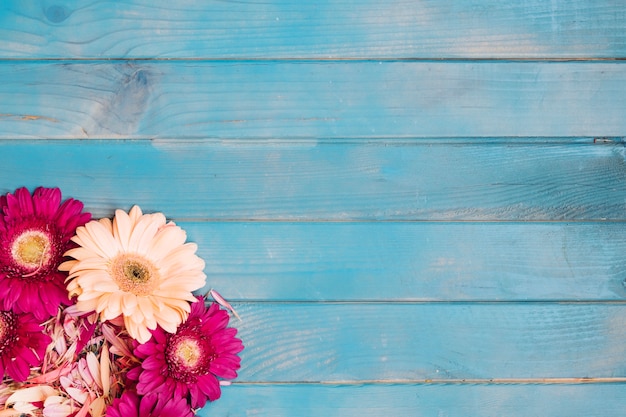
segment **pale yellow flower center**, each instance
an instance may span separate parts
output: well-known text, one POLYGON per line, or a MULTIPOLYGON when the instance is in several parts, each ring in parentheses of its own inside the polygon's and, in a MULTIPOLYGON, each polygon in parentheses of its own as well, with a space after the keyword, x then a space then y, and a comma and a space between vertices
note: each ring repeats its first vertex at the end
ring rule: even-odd
POLYGON ((13 243, 11 250, 12 256, 16 263, 24 267, 32 269, 41 267, 49 260, 51 247, 49 238, 42 232, 35 230, 29 230, 17 237, 13 243))
POLYGON ((188 368, 193 368, 199 361, 201 357, 201 349, 196 340, 190 339, 182 339, 176 346, 174 354, 177 359, 179 363, 188 368))
POLYGON ((109 268, 109 272, 122 291, 129 292, 139 296, 148 295, 152 293, 160 280, 158 269, 151 261, 139 255, 130 253, 123 253, 116 256, 111 262, 109 268))

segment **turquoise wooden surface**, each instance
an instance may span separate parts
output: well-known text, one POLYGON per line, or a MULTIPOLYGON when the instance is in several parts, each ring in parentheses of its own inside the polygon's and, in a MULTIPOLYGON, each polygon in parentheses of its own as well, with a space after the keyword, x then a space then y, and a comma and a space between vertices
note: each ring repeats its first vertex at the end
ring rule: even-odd
POLYGON ((492 1, 488 0, 397 2, 366 1, 302 2, 149 1, 37 2, 4 1, 0 12, 0 192, 39 185, 60 186, 66 195, 78 198, 98 217, 137 203, 148 211, 161 211, 185 228, 207 264, 208 285, 234 301, 243 321, 235 321, 246 346, 240 378, 198 415, 305 416, 443 415, 448 416, 622 416, 626 377, 626 270, 624 266, 626 206, 624 138, 626 134, 626 9, 618 1, 492 1))
POLYGON ((624 61, 581 62, 437 61, 319 60, 297 61, 166 61, 26 62, 9 60, 0 67, 0 94, 12 99, 0 101, 0 138, 266 138, 347 138, 557 136, 623 136, 626 126, 626 65, 624 61))
POLYGON ((407 383, 436 381, 457 383, 480 380, 522 380, 526 382, 554 378, 623 378, 626 368, 623 360, 626 350, 623 340, 626 335, 626 312, 622 305, 541 303, 435 303, 413 304, 383 302, 351 304, 296 303, 240 305, 236 307, 242 318, 238 326, 247 342, 247 350, 241 355, 246 364, 240 374, 239 382, 318 382, 343 384, 352 383, 407 383))
POLYGON ((303 2, 280 0, 271 2, 249 1, 195 1, 137 0, 120 2, 98 1, 45 0, 37 2, 7 0, 2 3, 0 34, 4 41, 0 48, 0 56, 15 58, 51 57, 93 58, 108 57, 171 58, 310 58, 383 57, 387 58, 420 57, 494 57, 553 58, 624 57, 626 48, 623 29, 626 23, 623 5, 618 1, 552 0, 509 1, 487 0, 427 0, 416 3, 410 1, 354 0, 303 2))
POLYGON ((623 414, 623 398, 624 386, 620 384, 610 385, 498 385, 494 384, 466 385, 435 384, 377 385, 366 384, 357 386, 315 385, 262 385, 238 385, 231 388, 228 396, 211 405, 211 415, 228 415, 235 409, 240 415, 289 417, 295 415, 306 417, 320 416, 343 417, 379 416, 391 413, 395 416, 410 417, 435 416, 464 417, 471 415, 495 417, 507 416, 514 417, 540 416, 563 417, 579 416, 594 417, 617 416, 623 414), (300 404, 296 412, 287 404, 300 404))
POLYGON ((0 187, 5 193, 22 184, 32 187, 55 180, 62 182, 67 193, 90 200, 90 209, 99 216, 110 215, 116 207, 138 204, 150 210, 167 212, 173 219, 329 221, 363 220, 446 221, 483 221, 626 220, 626 189, 620 185, 626 176, 624 169, 626 153, 620 139, 599 141, 592 138, 506 138, 495 140, 487 138, 447 140, 405 140, 345 141, 341 139, 307 140, 145 140, 123 141, 115 140, 47 141, 44 147, 37 141, 0 140, 0 176, 10 179, 0 187), (28 169, 24 169, 24 161, 14 155, 29 155, 28 169), (71 160, 71 168, 58 161, 71 160), (93 189, 108 190, 94 195, 93 189))

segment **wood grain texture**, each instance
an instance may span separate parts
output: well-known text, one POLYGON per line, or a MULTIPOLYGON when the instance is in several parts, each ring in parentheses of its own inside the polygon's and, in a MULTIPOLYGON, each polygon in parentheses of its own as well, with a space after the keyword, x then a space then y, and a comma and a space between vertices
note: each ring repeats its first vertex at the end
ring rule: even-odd
POLYGON ((406 301, 521 301, 554 300, 622 301, 626 297, 624 257, 626 242, 621 223, 538 223, 532 224, 480 223, 254 223, 178 223, 199 246, 199 255, 206 261, 207 285, 203 293, 214 287, 230 300, 302 300, 306 301, 333 300, 389 302, 406 301))
POLYGON ((77 2, 62 0, 31 2, 4 0, 0 12, 0 57, 19 58, 58 57, 97 58, 252 58, 302 57, 309 58, 352 57, 425 57, 432 58, 455 57, 489 58, 626 57, 626 12, 619 1, 556 1, 438 0, 411 1, 357 0, 325 1, 312 3, 287 0, 269 2, 251 1, 192 1, 138 0, 119 2, 105 1, 77 2))
POLYGON ((233 302, 243 321, 232 321, 246 345, 239 380, 198 415, 303 416, 604 416, 622 415, 626 375, 626 270, 625 266, 626 181, 626 10, 620 1, 374 0, 298 1, 94 0, 89 2, 5 0, 0 11, 0 194, 22 186, 60 186, 65 195, 83 200, 96 217, 111 215, 114 209, 139 204, 147 211, 161 211, 185 228, 206 263, 207 283, 233 302))
POLYGON ((528 378, 613 378, 626 376, 626 364, 623 359, 626 352, 626 304, 505 303, 413 304, 388 303, 308 304, 267 304, 255 303, 234 305, 243 320, 234 322, 247 347, 241 354, 243 363, 238 382, 334 382, 353 381, 424 382, 431 380, 456 382, 468 379, 528 378))
POLYGON ((569 417, 575 416, 594 417, 619 416, 623 411, 623 400, 626 390, 625 384, 577 385, 413 385, 314 386, 290 384, 286 385, 264 385, 258 386, 236 385, 224 388, 220 400, 209 404, 197 414, 204 417, 215 416, 223 417, 235 415, 289 417, 296 415, 304 417, 377 417, 387 415, 407 417, 432 416, 461 417, 473 416, 496 417, 521 417, 536 416, 569 417))
POLYGON ((116 208, 137 204, 149 211, 161 211, 174 220, 295 220, 299 221, 394 220, 476 220, 483 221, 626 220, 626 188, 620 185, 626 180, 625 149, 621 143, 593 144, 592 137, 575 142, 544 144, 540 142, 518 143, 508 138, 496 143, 482 144, 481 139, 459 143, 445 143, 395 140, 368 142, 314 141, 197 141, 163 140, 141 141, 0 141, 0 191, 4 193, 21 186, 35 187, 39 185, 59 186, 66 195, 84 200, 95 216, 110 216, 116 208))
POLYGON ((0 137, 5 138, 269 138, 372 138, 554 136, 626 136, 626 62, 419 62, 335 61, 159 62, 129 61, 77 63, 73 62, 5 62, 0 63, 0 137))

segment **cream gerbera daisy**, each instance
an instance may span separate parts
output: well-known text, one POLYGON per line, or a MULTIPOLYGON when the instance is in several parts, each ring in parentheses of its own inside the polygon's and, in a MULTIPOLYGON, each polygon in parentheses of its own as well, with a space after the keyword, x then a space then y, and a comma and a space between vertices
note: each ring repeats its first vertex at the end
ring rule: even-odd
POLYGON ((117 210, 113 221, 107 218, 91 221, 76 229, 76 235, 71 239, 80 246, 69 250, 64 254, 75 259, 62 263, 59 270, 68 271, 67 286, 70 297, 78 295, 76 306, 81 311, 97 311, 102 320, 110 320, 122 315, 129 335, 141 343, 147 342, 151 336, 150 330, 154 330, 158 325, 167 332, 174 333, 178 325, 188 317, 191 302, 198 301, 191 292, 205 286, 204 261, 196 255, 197 245, 193 243, 185 243, 186 233, 172 222, 167 223, 163 213, 145 214, 135 205, 128 214, 122 210, 117 210))

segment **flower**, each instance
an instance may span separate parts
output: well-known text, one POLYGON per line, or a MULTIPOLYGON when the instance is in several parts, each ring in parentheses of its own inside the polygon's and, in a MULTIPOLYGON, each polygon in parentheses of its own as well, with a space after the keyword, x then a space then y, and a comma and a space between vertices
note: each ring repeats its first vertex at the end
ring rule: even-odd
POLYGON ((69 250, 65 254, 75 259, 62 263, 60 269, 69 272, 67 288, 71 296, 78 296, 76 306, 81 311, 97 311, 102 320, 111 320, 122 314, 127 332, 142 344, 151 338, 150 332, 159 326, 171 333, 175 332, 178 325, 186 319, 190 310, 190 302, 197 301, 191 292, 205 286, 204 261, 195 254, 198 246, 193 243, 185 243, 186 233, 172 222, 167 223, 163 213, 145 214, 135 205, 128 214, 122 210, 117 210, 113 221, 107 218, 90 222, 76 229, 76 236, 71 239, 80 246, 69 250))
POLYGON ((168 334, 159 328, 152 332, 153 337, 147 343, 139 345, 135 348, 135 355, 141 360, 141 366, 129 371, 129 378, 138 378, 137 393, 144 395, 155 391, 174 398, 189 396, 192 408, 203 407, 207 400, 213 401, 219 398, 221 393, 219 378, 234 379, 240 366, 240 358, 236 354, 244 349, 241 340, 235 337, 237 329, 226 327, 230 317, 225 310, 220 309, 218 303, 212 303, 208 309, 204 305, 204 298, 198 297, 198 302, 193 304, 188 319, 180 326, 175 334, 168 334))
POLYGON ((30 312, 38 319, 42 321, 55 315, 60 305, 69 305, 69 300, 64 282, 66 275, 57 269, 62 260, 64 252, 72 246, 70 239, 75 233, 76 228, 86 223, 91 217, 89 213, 82 213, 83 205, 80 201, 68 199, 61 205, 61 191, 57 188, 48 188, 38 187, 31 195, 26 188, 21 188, 0 198, 0 308, 6 310, 12 309, 18 313, 30 312))
POLYGON ((71 198, 61 203, 61 192, 56 188, 39 187, 31 194, 25 187, 0 197, 0 416, 89 417, 193 417, 198 409, 221 395, 220 385, 237 376, 243 344, 236 336, 238 330, 227 327, 232 306, 213 289, 209 293, 216 302, 207 308, 203 297, 196 297, 192 292, 205 286, 204 261, 196 255, 197 245, 186 242, 186 233, 159 213, 144 215, 137 205, 128 212, 117 210, 114 217, 90 221, 92 215, 82 212, 84 204, 71 198))
POLYGON ((18 314, 10 310, 8 311, 0 311, 0 375, 7 375, 17 382, 24 382, 29 376, 31 367, 39 367, 42 363, 46 349, 52 340, 48 335, 43 332, 43 328, 31 314, 18 314))
POLYGON ((106 417, 166 417, 170 416, 183 417, 193 417, 194 415, 186 400, 183 398, 170 399, 156 393, 150 393, 140 398, 135 391, 127 391, 119 398, 114 400, 112 404, 107 409, 106 417))

